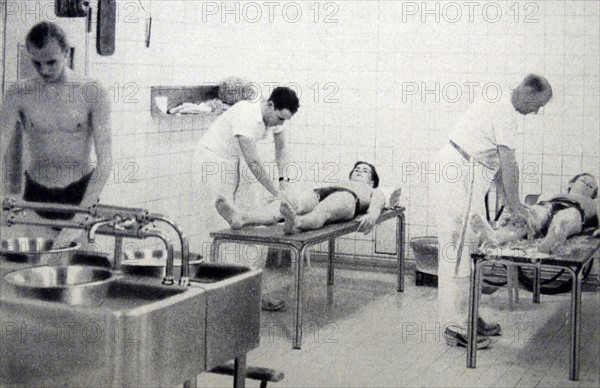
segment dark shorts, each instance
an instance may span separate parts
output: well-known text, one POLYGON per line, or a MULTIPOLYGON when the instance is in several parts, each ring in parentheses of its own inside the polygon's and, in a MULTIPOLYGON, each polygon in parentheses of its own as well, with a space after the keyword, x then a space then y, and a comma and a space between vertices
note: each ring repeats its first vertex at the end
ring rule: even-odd
POLYGON ((323 201, 326 198, 330 195, 337 192, 347 192, 351 194, 355 199, 355 208, 353 217, 359 216, 360 206, 360 201, 356 193, 353 191, 344 187, 330 186, 332 187, 325 187, 314 189, 314 191, 319 198, 319 202, 323 201))
MULTIPOLYGON (((28 172, 25 172, 25 178, 26 178, 23 198, 25 201, 47 203, 71 205, 78 205, 80 204, 87 189, 90 178, 93 172, 87 175, 63 188, 49 188, 34 181, 31 177, 28 172)), ((42 217, 54 220, 71 220, 76 213, 68 212, 42 211, 40 210, 35 212, 42 217)))
POLYGON ((598 225, 598 221, 597 217, 591 219, 586 226, 585 219, 585 212, 578 203, 574 202, 568 200, 563 198, 554 199, 553 200, 540 202, 539 205, 550 206, 550 212, 549 216, 540 233, 544 236, 546 235, 549 226, 555 215, 560 211, 572 208, 577 210, 581 216, 581 220, 582 228, 598 225))

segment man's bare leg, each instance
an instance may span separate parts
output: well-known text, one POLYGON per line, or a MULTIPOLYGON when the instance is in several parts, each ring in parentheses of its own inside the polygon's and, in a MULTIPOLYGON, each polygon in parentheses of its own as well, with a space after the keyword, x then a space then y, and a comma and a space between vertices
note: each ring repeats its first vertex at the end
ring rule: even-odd
POLYGON ((562 210, 555 214, 551 222, 546 235, 538 245, 539 252, 552 252, 557 247, 565 243, 568 237, 578 233, 582 230, 581 216, 578 210, 573 208, 562 210))
POLYGON ((238 209, 225 198, 223 196, 219 196, 215 203, 218 212, 230 225, 235 230, 247 225, 271 225, 277 223, 281 219, 281 215, 279 211, 279 201, 274 201, 267 206, 252 212, 250 211, 243 212, 238 209))
POLYGON ((355 208, 355 199, 353 195, 347 192, 338 192, 330 195, 316 206, 313 211, 303 215, 299 215, 288 203, 282 203, 280 210, 285 219, 284 231, 288 234, 292 234, 304 230, 315 230, 321 228, 326 222, 345 221, 353 219, 355 208))

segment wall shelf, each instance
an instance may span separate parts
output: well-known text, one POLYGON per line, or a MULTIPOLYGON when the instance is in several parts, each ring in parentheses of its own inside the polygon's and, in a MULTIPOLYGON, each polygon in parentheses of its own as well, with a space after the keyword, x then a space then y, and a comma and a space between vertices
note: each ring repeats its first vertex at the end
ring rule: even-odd
MULTIPOLYGON (((213 99, 218 98, 218 93, 219 87, 216 85, 190 86, 151 86, 151 115, 153 118, 176 117, 181 117, 163 113, 157 106, 156 101, 156 97, 166 97, 167 100, 166 105, 167 111, 186 102, 197 103, 213 99)), ((212 115, 210 112, 205 115, 212 115)))

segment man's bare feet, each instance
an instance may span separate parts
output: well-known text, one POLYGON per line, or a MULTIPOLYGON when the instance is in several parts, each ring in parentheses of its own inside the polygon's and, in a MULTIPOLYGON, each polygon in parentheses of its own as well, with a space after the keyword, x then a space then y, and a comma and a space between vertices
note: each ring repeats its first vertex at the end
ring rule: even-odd
POLYGON ((233 229, 238 229, 244 226, 242 218, 238 211, 222 196, 219 196, 215 202, 215 206, 220 215, 228 222, 233 229))
POLYGON ((495 231, 491 227, 488 222, 483 219, 479 214, 476 214, 471 217, 471 225, 472 229, 479 239, 483 246, 486 246, 490 244, 497 244, 497 240, 494 236, 495 231))
POLYGON ((280 213, 284 216, 285 220, 284 225, 284 232, 287 234, 292 234, 296 233, 300 231, 300 229, 296 227, 295 223, 296 217, 296 213, 290 205, 286 202, 281 202, 280 209, 280 213))

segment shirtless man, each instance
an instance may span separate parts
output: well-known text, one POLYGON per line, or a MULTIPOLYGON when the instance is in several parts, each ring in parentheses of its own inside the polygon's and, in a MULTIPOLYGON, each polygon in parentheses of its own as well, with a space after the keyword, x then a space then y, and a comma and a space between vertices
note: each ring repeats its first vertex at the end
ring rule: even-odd
MULTIPOLYGON (((7 148, 15 133, 17 122, 22 126, 28 158, 25 174, 25 184, 23 196, 24 201, 70 204, 88 207, 97 202, 101 191, 107 180, 111 162, 110 102, 106 90, 93 79, 76 75, 67 65, 69 46, 64 31, 54 23, 42 22, 31 28, 26 39, 26 46, 37 73, 36 77, 15 84, 3 102, 0 113, 0 129, 1 141, 0 156, 4 165, 3 177, 8 176, 13 166, 6 160, 7 148), (95 150, 95 161, 91 149, 95 150)), ((81 230, 64 229, 55 240, 55 247, 67 244, 81 236, 81 230)), ((39 211, 39 215, 48 219, 74 219, 72 214, 39 211)), ((4 181, 0 186, 0 198, 4 198, 4 181)), ((74 221, 79 221, 83 217, 78 216, 74 221)))
POLYGON ((358 161, 349 175, 349 180, 340 182, 333 186, 329 186, 316 189, 284 194, 284 201, 274 200, 264 208, 253 211, 242 211, 234 207, 222 196, 217 199, 216 204, 217 209, 223 218, 235 229, 248 225, 271 225, 280 222, 283 216, 285 221, 284 230, 288 235, 305 230, 316 230, 329 222, 348 221, 356 218, 359 223, 358 231, 366 234, 372 230, 385 204, 385 198, 382 192, 378 190, 379 178, 374 166, 369 163, 358 161))
MULTIPOLYGON (((598 193, 598 185, 595 178, 591 174, 583 173, 575 176, 569 182, 567 193, 546 195, 540 196, 538 203, 530 208, 536 233, 542 237, 537 246, 540 252, 551 252, 557 247, 565 243, 568 237, 581 232, 584 228, 593 227, 598 227, 598 214, 594 200, 598 193)), ((527 237, 528 229, 523 223, 511 221, 506 225, 494 231, 480 216, 476 215, 472 219, 472 226, 479 234, 482 241, 490 244, 501 245, 527 237)))

